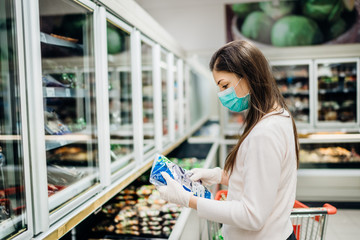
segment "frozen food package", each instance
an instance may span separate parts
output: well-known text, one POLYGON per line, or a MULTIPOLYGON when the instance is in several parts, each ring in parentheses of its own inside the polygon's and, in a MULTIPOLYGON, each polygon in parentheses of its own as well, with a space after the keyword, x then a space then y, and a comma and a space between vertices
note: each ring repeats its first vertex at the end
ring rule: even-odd
POLYGON ((166 181, 160 173, 164 172, 168 173, 171 177, 182 185, 184 189, 192 193, 196 196, 211 199, 211 193, 206 187, 201 184, 201 181, 192 181, 190 178, 193 173, 190 171, 184 169, 172 162, 164 156, 159 154, 156 154, 151 171, 150 176, 150 182, 156 186, 162 186, 166 185, 166 181))

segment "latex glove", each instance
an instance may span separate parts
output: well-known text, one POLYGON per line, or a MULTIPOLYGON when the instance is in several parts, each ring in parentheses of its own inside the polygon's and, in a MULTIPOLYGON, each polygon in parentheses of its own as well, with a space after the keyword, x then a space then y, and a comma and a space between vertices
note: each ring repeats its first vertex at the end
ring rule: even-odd
POLYGON ((211 169, 195 168, 191 170, 190 171, 194 174, 189 178, 193 181, 196 181, 201 180, 203 185, 210 186, 215 184, 219 184, 221 182, 222 174, 222 169, 218 167, 211 169))
POLYGON ((169 202, 177 204, 182 206, 189 207, 189 203, 190 199, 193 194, 192 193, 185 190, 181 185, 181 184, 174 180, 168 173, 162 171, 162 175, 166 181, 167 185, 158 187, 157 188, 160 193, 161 198, 169 202))

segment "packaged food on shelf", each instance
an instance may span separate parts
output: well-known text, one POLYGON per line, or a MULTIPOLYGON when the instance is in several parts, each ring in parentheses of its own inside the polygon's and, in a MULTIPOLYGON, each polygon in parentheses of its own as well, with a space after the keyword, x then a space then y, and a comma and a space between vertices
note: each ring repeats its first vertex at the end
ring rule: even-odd
POLYGON ((150 182, 156 186, 162 186, 166 185, 166 181, 163 177, 161 173, 164 172, 168 173, 171 177, 182 185, 184 189, 192 193, 196 196, 202 197, 210 199, 211 197, 211 193, 206 187, 201 184, 201 181, 193 181, 190 179, 192 172, 185 169, 172 162, 164 156, 157 154, 155 157, 153 165, 151 170, 150 177, 150 182))
POLYGON ((68 127, 64 124, 62 122, 59 118, 57 114, 54 109, 50 108, 46 108, 48 109, 44 111, 45 119, 45 129, 47 134, 54 135, 61 135, 69 133, 71 133, 71 132, 68 127))
POLYGON ((115 197, 102 207, 100 215, 91 230, 94 235, 99 236, 105 236, 111 239, 120 237, 129 238, 133 236, 144 237, 148 239, 155 237, 158 238, 168 238, 172 230, 181 211, 181 209, 178 205, 169 203, 161 199, 159 194, 154 185, 142 185, 144 181, 140 180, 136 181, 132 185, 118 193, 115 197), (135 185, 140 185, 136 187, 135 185))

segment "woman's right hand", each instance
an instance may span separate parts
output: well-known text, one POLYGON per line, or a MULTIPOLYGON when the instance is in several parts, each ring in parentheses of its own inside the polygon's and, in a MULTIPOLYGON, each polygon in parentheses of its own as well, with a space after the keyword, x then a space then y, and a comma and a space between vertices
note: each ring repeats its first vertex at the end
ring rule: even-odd
POLYGON ((203 185, 210 186, 216 184, 218 184, 222 182, 222 177, 223 171, 221 168, 217 167, 212 169, 196 168, 195 168, 190 171, 194 174, 189 178, 193 181, 196 181, 201 180, 203 184, 203 185))

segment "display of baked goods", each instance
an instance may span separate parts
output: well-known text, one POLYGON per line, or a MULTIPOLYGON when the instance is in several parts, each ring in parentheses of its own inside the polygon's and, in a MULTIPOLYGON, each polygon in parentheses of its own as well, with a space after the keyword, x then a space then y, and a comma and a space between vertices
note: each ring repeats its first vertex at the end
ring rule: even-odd
POLYGON ((338 147, 322 147, 311 150, 300 149, 299 154, 301 163, 339 163, 356 162, 360 162, 360 157, 358 153, 356 152, 355 148, 351 148, 351 150, 345 149, 347 148, 336 146, 338 147))

